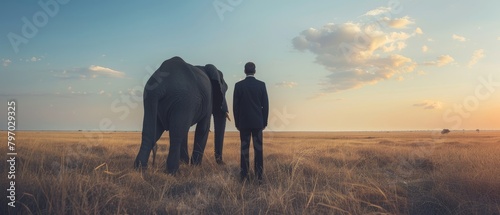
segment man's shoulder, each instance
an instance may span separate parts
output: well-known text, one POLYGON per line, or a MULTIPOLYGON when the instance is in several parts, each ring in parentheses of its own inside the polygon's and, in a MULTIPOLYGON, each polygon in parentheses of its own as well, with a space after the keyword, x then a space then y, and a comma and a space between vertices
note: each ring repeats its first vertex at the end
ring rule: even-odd
POLYGON ((257 85, 264 86, 265 86, 265 82, 257 79, 255 79, 255 82, 259 84, 257 85))
POLYGON ((252 78, 246 78, 235 83, 237 84, 234 85, 243 85, 241 84, 245 83, 253 85, 256 84, 261 85, 265 85, 265 82, 259 80, 254 77, 252 78))
POLYGON ((235 85, 241 85, 242 84, 244 80, 241 80, 237 82, 236 81, 235 85))

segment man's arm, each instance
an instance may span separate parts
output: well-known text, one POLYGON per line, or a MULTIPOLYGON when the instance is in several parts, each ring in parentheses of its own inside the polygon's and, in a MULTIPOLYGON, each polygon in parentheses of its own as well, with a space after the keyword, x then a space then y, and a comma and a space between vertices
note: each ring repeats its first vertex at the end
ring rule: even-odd
POLYGON ((239 118, 239 106, 240 100, 239 89, 238 84, 235 84, 235 86, 233 94, 233 114, 236 128, 239 130, 238 126, 239 118))
POLYGON ((265 83, 263 85, 263 94, 261 98, 262 109, 263 117, 264 127, 267 127, 268 123, 269 107, 269 103, 267 91, 265 83))

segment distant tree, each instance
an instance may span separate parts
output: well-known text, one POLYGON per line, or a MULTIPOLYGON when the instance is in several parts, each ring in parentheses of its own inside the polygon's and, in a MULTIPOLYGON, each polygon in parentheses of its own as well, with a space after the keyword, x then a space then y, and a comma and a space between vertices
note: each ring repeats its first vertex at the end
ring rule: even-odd
POLYGON ((450 133, 450 130, 448 129, 443 129, 441 132, 441 134, 446 134, 450 133))
POLYGON ((479 129, 475 129, 477 130, 475 131, 479 133, 481 131, 479 129))

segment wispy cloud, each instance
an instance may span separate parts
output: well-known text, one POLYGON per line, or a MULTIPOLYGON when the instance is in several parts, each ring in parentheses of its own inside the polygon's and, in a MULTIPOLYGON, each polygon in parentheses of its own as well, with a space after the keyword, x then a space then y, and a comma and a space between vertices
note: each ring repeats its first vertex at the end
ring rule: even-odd
POLYGON ((83 95, 81 96, 86 95, 90 95, 92 94, 85 92, 87 91, 71 91, 70 90, 69 95, 83 95))
POLYGON ((401 28, 405 28, 409 25, 414 23, 414 21, 409 18, 411 17, 406 16, 405 17, 399 18, 389 19, 391 18, 386 17, 382 20, 384 21, 391 27, 401 29, 401 28))
POLYGON ((0 93, 0 97, 50 97, 62 97, 69 98, 79 96, 88 96, 97 95, 94 91, 94 93, 83 91, 69 91, 65 92, 39 92, 19 93, 0 93))
POLYGON ((121 78, 125 77, 125 73, 108 68, 94 65, 91 65, 88 69, 93 72, 99 75, 101 75, 110 77, 121 78))
POLYGON ((39 57, 33 56, 34 57, 24 59, 22 58, 18 59, 21 61, 30 62, 37 62, 43 60, 41 59, 45 57, 43 56, 39 57))
POLYGON ((276 87, 280 87, 293 88, 298 85, 296 82, 283 81, 275 84, 276 87))
POLYGON ((100 77, 113 78, 125 78, 125 73, 113 69, 100 66, 92 65, 86 68, 77 68, 65 70, 61 72, 54 74, 55 77, 63 79, 78 79, 82 80, 95 79, 100 77))
POLYGON ((106 90, 90 91, 83 91, 74 89, 72 86, 69 86, 66 92, 57 92, 56 95, 61 96, 67 96, 65 97, 72 96, 106 96, 110 97, 116 94, 120 95, 123 94, 122 91, 119 91, 114 93, 105 91, 106 90))
POLYGON ((29 61, 34 62, 41 61, 41 58, 33 57, 29 59, 29 61))
POLYGON ((470 68, 474 65, 481 59, 485 56, 484 53, 484 49, 480 49, 475 51, 474 52, 471 58, 471 59, 468 64, 469 69, 470 68))
POLYGON ((425 62, 424 65, 435 66, 436 66, 440 67, 451 63, 455 61, 450 55, 442 55, 438 57, 437 60, 433 61, 425 62))
POLYGON ((422 29, 418 27, 415 29, 415 33, 419 35, 422 35, 423 33, 422 29))
MULTIPOLYGON (((414 30, 402 31, 392 31, 393 28, 403 28, 414 22, 408 17, 394 19, 384 18, 391 28, 383 28, 372 20, 367 21, 363 21, 359 23, 350 22, 339 24, 330 23, 318 29, 312 28, 303 31, 296 37, 292 41, 294 48, 300 51, 308 51, 312 53, 316 56, 316 63, 322 65, 331 72, 326 81, 322 83, 323 90, 329 92, 336 92, 349 89, 359 88, 365 85, 375 84, 381 81, 389 79, 396 74, 413 71, 417 64, 411 59, 396 52, 398 52, 406 47, 406 40, 414 34, 414 30)), ((388 10, 387 8, 378 8, 368 12, 364 15, 375 15, 380 14, 388 10)))
POLYGON ((422 46, 421 50, 423 51, 421 52, 425 52, 424 53, 428 51, 429 49, 427 45, 423 45, 425 46, 422 46))
POLYGON ((367 12, 362 16, 377 16, 381 14, 388 13, 392 10, 391 9, 390 7, 381 7, 374 9, 367 12))
POLYGON ((420 107, 427 110, 442 109, 443 105, 443 103, 439 101, 427 100, 425 100, 419 103, 413 104, 414 107, 420 107))
POLYGON ((2 59, 2 65, 5 67, 9 66, 11 62, 12 63, 13 62, 9 59, 2 59))
POLYGON ((452 40, 453 39, 457 41, 464 42, 467 40, 465 37, 459 35, 453 34, 452 36, 452 40))

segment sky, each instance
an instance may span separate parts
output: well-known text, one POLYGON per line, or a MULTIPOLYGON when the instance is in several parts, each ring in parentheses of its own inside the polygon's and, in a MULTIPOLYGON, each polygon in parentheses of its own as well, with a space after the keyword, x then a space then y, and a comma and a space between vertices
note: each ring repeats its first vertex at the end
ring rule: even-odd
MULTIPOLYGON (((243 67, 247 61, 255 62, 257 69, 256 77, 266 83, 270 100, 270 113, 268 131, 356 131, 458 129, 500 129, 500 19, 498 15, 499 1, 479 1, 451 0, 435 1, 425 0, 295 1, 233 0, 187 1, 120 1, 116 0, 100 1, 51 0, 29 1, 6 0, 0 3, 0 103, 4 110, 0 112, 0 129, 7 129, 7 103, 13 99, 16 103, 16 127, 21 130, 141 130, 143 117, 142 96, 145 82, 164 60, 177 56, 194 65, 214 64, 222 72, 229 87, 226 97, 232 114, 232 96, 235 83, 244 78, 243 67)), ((234 123, 229 122, 226 130, 235 130, 234 123)))

